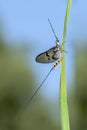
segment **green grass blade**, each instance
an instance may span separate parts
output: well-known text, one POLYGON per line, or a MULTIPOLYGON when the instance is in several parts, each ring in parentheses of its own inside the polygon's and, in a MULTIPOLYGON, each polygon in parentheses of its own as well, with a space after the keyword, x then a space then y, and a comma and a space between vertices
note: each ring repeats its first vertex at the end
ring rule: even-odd
MULTIPOLYGON (((65 57, 65 53, 63 53, 63 59, 61 63, 61 75, 60 88, 61 86, 60 91, 60 95, 61 109, 61 116, 62 130, 70 130, 69 118, 68 111, 67 97, 66 86, 66 70, 65 57)), ((65 19, 64 23, 64 27, 62 39, 62 49, 65 50, 65 46, 64 42, 66 37, 66 32, 68 24, 69 17, 70 13, 71 6, 72 4, 72 0, 68 0, 67 5, 65 19)))

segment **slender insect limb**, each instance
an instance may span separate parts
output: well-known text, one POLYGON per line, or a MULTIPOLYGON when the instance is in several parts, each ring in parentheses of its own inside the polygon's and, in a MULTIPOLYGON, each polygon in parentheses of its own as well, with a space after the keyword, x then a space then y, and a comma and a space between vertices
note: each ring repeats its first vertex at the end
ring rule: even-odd
POLYGON ((53 69, 52 67, 44 79, 39 86, 35 91, 31 97, 28 101, 27 104, 31 104, 30 103, 38 91, 42 86, 43 84, 46 80, 50 74, 53 69))
POLYGON ((69 53, 69 52, 65 50, 61 50, 64 51, 62 52, 69 53))
POLYGON ((64 41, 63 40, 62 45, 66 42, 68 41, 64 41))

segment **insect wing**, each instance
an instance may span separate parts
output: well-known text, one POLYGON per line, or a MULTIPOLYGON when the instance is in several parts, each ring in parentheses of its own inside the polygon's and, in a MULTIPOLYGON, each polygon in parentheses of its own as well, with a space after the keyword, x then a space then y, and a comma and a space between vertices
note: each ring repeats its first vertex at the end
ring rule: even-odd
POLYGON ((36 61, 40 63, 50 63, 54 62, 59 58, 54 58, 54 54, 57 53, 55 51, 56 47, 54 47, 52 48, 47 51, 40 54, 36 57, 36 61))

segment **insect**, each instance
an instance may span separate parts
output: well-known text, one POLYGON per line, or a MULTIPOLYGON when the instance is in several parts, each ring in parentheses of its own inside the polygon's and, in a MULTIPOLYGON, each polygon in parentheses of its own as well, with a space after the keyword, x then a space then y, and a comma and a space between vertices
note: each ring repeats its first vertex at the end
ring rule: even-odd
POLYGON ((50 70, 42 82, 33 94, 29 100, 28 103, 30 103, 33 98, 38 91, 42 86, 45 81, 53 69, 61 62, 62 58, 62 53, 63 51, 59 41, 56 35, 51 23, 49 19, 48 20, 48 21, 50 25, 54 35, 56 39, 56 46, 55 46, 48 50, 38 55, 35 60, 37 61, 35 62, 42 63, 50 63, 55 62, 55 63, 50 70))
POLYGON ((36 62, 43 63, 51 63, 56 61, 57 62, 53 65, 52 69, 56 67, 60 62, 62 59, 62 49, 60 45, 59 41, 55 33, 51 23, 49 19, 48 20, 53 32, 56 39, 56 46, 55 46, 48 50, 40 54, 36 57, 36 62))

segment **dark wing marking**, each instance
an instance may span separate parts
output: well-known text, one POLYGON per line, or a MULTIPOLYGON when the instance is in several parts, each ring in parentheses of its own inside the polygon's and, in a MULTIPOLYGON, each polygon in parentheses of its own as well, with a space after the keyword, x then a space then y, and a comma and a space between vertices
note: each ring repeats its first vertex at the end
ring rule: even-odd
POLYGON ((36 61, 40 63, 50 63, 54 62, 59 58, 56 57, 55 59, 54 55, 56 54, 55 48, 56 50, 56 47, 53 47, 47 51, 44 52, 40 54, 36 57, 36 61))

